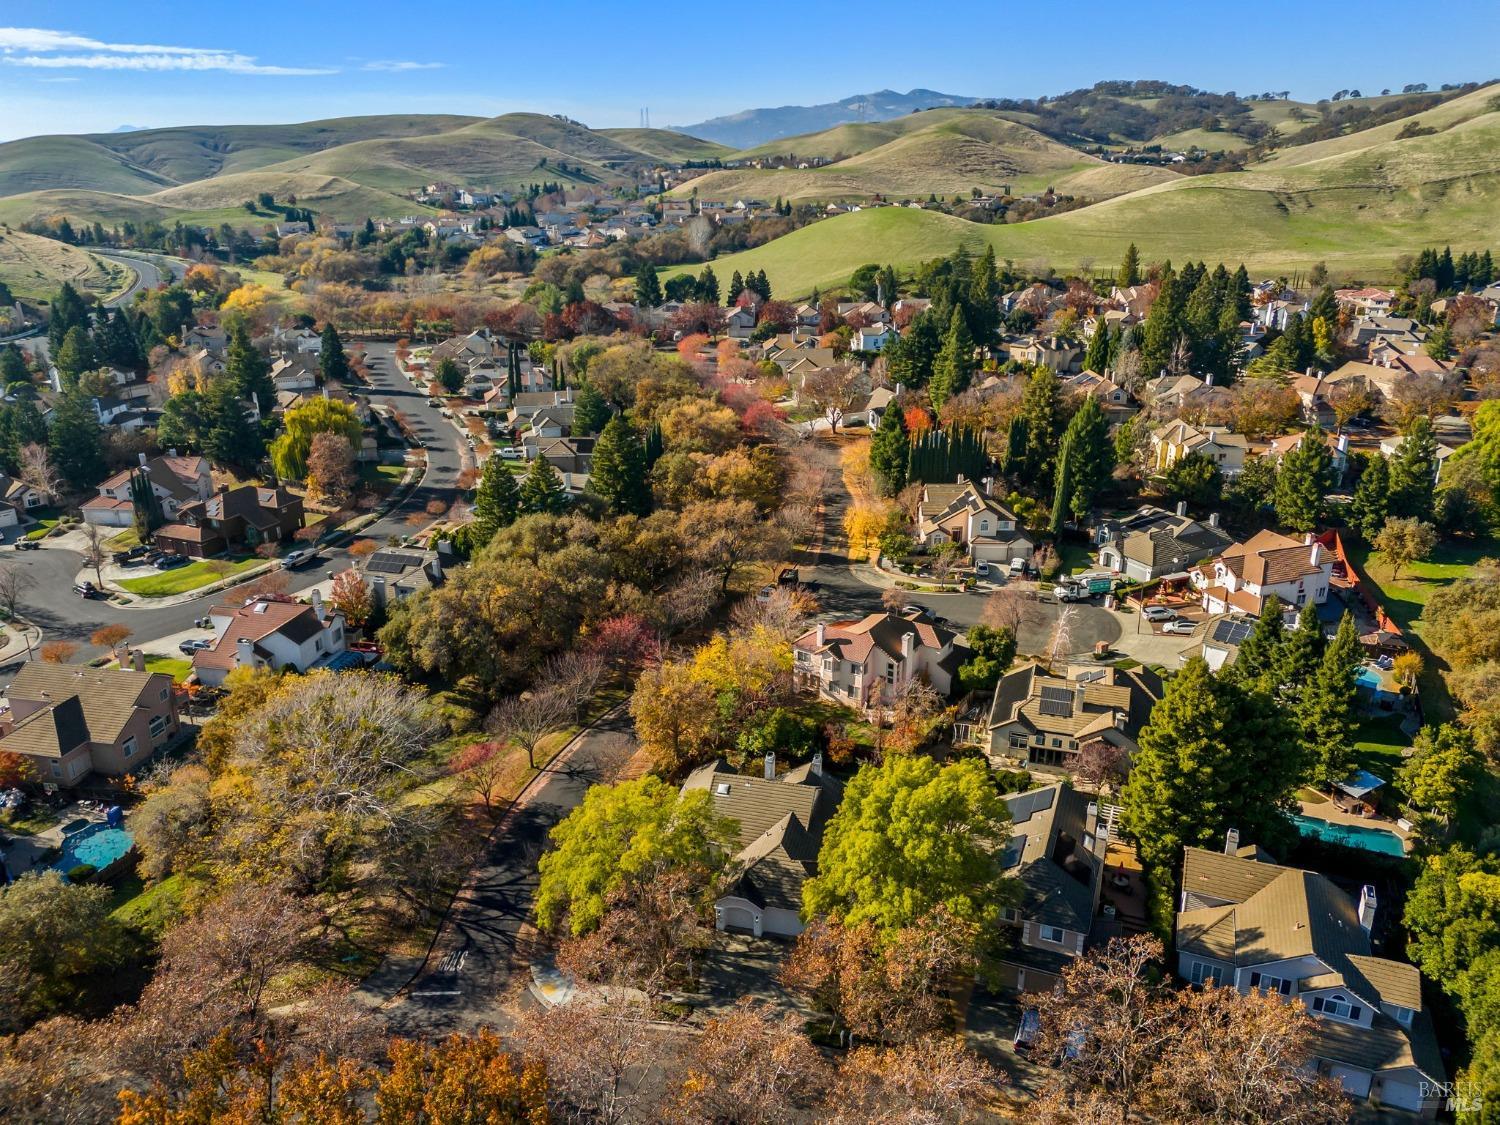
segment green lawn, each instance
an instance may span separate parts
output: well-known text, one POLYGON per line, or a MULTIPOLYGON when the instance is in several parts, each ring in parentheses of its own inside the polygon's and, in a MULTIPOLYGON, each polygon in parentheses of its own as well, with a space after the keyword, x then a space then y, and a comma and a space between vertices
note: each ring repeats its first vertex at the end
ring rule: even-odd
POLYGON ((1393 781, 1396 771, 1403 763, 1402 752, 1412 743, 1401 729, 1401 717, 1392 715, 1376 715, 1365 718, 1356 731, 1355 748, 1357 765, 1388 782, 1393 781))
POLYGON ((40 540, 46 536, 58 525, 61 513, 57 509, 49 508, 38 508, 26 513, 34 522, 25 537, 31 540, 40 540))
POLYGON ((117 584, 124 590, 145 597, 164 597, 188 592, 210 585, 254 567, 264 564, 265 560, 253 555, 231 560, 200 560, 172 570, 139 578, 122 580, 117 584))
POLYGON ((35 803, 31 803, 23 810, 19 811, 8 809, 0 812, 0 826, 10 831, 25 834, 34 834, 56 825, 60 818, 49 810, 35 803))
POLYGON ((141 544, 140 538, 136 530, 132 527, 123 530, 105 541, 105 546, 112 551, 119 551, 128 550, 141 544))
POLYGON ((400 483, 406 472, 406 465, 393 465, 365 463, 360 466, 359 474, 361 482, 373 489, 377 494, 386 495, 393 491, 400 483))
MULTIPOLYGON (((153 673, 159 672, 171 675, 175 683, 183 683, 192 672, 192 661, 189 659, 156 655, 147 655, 145 659, 145 671, 153 673)), ((119 667, 118 662, 110 667, 119 667)))
POLYGON ((172 875, 147 887, 139 875, 133 872, 113 886, 112 917, 125 926, 156 938, 182 913, 182 897, 189 888, 189 880, 182 875, 172 875))

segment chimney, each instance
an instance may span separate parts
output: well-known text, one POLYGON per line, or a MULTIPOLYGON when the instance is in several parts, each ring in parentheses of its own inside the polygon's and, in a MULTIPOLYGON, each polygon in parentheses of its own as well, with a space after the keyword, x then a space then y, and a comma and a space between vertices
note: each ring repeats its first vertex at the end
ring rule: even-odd
POLYGON ((1224 853, 1231 856, 1235 854, 1239 847, 1240 834, 1238 828, 1231 828, 1226 831, 1224 853))
POLYGON ((236 655, 238 664, 247 667, 254 667, 256 662, 253 650, 253 642, 247 638, 236 638, 236 655))
POLYGON ((823 770, 823 757, 821 751, 815 751, 811 759, 809 771, 812 776, 822 776, 823 770))
POLYGON ((775 780, 776 776, 776 756, 774 751, 767 751, 764 757, 764 778, 767 780, 775 780))
POLYGON ((386 607, 386 579, 382 576, 376 575, 371 577, 371 600, 377 606, 382 608, 386 607))
POLYGON ((148 459, 145 452, 138 452, 138 458, 139 466, 143 468, 147 467, 148 459))
POLYGON ((816 625, 816 644, 820 649, 826 644, 826 625, 821 622, 816 625))
POLYGON ((1220 526, 1220 517, 1219 513, 1215 512, 1210 514, 1208 521, 1208 526, 1216 528, 1220 526))
POLYGON ((1311 543, 1310 558, 1310 565, 1315 567, 1320 565, 1321 559, 1322 548, 1320 543, 1315 541, 1311 543))
POLYGON ((1368 935, 1372 932, 1377 904, 1376 894, 1373 885, 1364 885, 1361 890, 1358 906, 1358 920, 1362 928, 1368 935))
POLYGON ((915 629, 903 633, 901 643, 901 653, 903 661, 910 659, 914 652, 915 638, 915 629))
POLYGON ((145 663, 145 655, 142 649, 137 648, 132 650, 130 655, 131 661, 131 665, 134 671, 143 672, 146 670, 145 663))
POLYGON ((1178 502, 1176 506, 1176 515, 1180 517, 1186 516, 1187 512, 1187 502, 1184 500, 1178 502))

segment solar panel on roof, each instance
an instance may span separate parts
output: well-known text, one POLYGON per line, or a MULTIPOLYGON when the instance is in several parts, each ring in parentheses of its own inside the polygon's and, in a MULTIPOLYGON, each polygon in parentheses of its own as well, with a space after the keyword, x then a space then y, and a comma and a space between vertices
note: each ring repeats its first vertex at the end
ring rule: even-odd
POLYGON ((1231 619, 1224 619, 1217 623, 1213 632, 1213 640, 1220 643, 1239 645, 1249 636, 1253 629, 1252 623, 1248 621, 1231 619))
POLYGON ((400 574, 406 570, 420 565, 422 561, 421 556, 407 553, 381 552, 371 556, 366 565, 366 571, 378 574, 400 574))
POLYGON ((1005 798, 1010 808, 1013 822, 1022 823, 1028 820, 1038 812, 1043 811, 1051 807, 1056 789, 1049 788, 1018 794, 1005 798))
POLYGON ((1073 710, 1074 693, 1071 689, 1054 687, 1042 687, 1040 694, 1040 702, 1039 707, 1041 714, 1056 717, 1062 717, 1071 715, 1073 710))

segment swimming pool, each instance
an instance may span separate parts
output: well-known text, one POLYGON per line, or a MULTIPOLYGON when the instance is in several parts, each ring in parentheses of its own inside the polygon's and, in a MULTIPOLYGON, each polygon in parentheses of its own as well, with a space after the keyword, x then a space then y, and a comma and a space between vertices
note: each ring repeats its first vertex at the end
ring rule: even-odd
POLYGON ((1405 851, 1402 839, 1394 833, 1388 830, 1357 825, 1340 824, 1301 814, 1292 814, 1290 818, 1302 836, 1316 838, 1326 842, 1398 857, 1405 856, 1405 851))
POLYGON ((122 857, 133 847, 133 836, 123 828, 113 828, 100 822, 66 836, 62 842, 62 854, 53 867, 65 873, 80 864, 89 864, 102 872, 122 857))

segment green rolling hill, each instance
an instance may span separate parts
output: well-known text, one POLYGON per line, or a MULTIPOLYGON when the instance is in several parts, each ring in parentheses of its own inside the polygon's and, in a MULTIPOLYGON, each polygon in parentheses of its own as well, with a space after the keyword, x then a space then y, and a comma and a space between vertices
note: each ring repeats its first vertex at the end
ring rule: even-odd
POLYGON ((17 231, 0 231, 0 282, 4 282, 17 297, 33 301, 45 301, 53 297, 64 280, 101 298, 106 298, 122 291, 130 284, 132 276, 129 270, 90 253, 54 240, 17 231))

